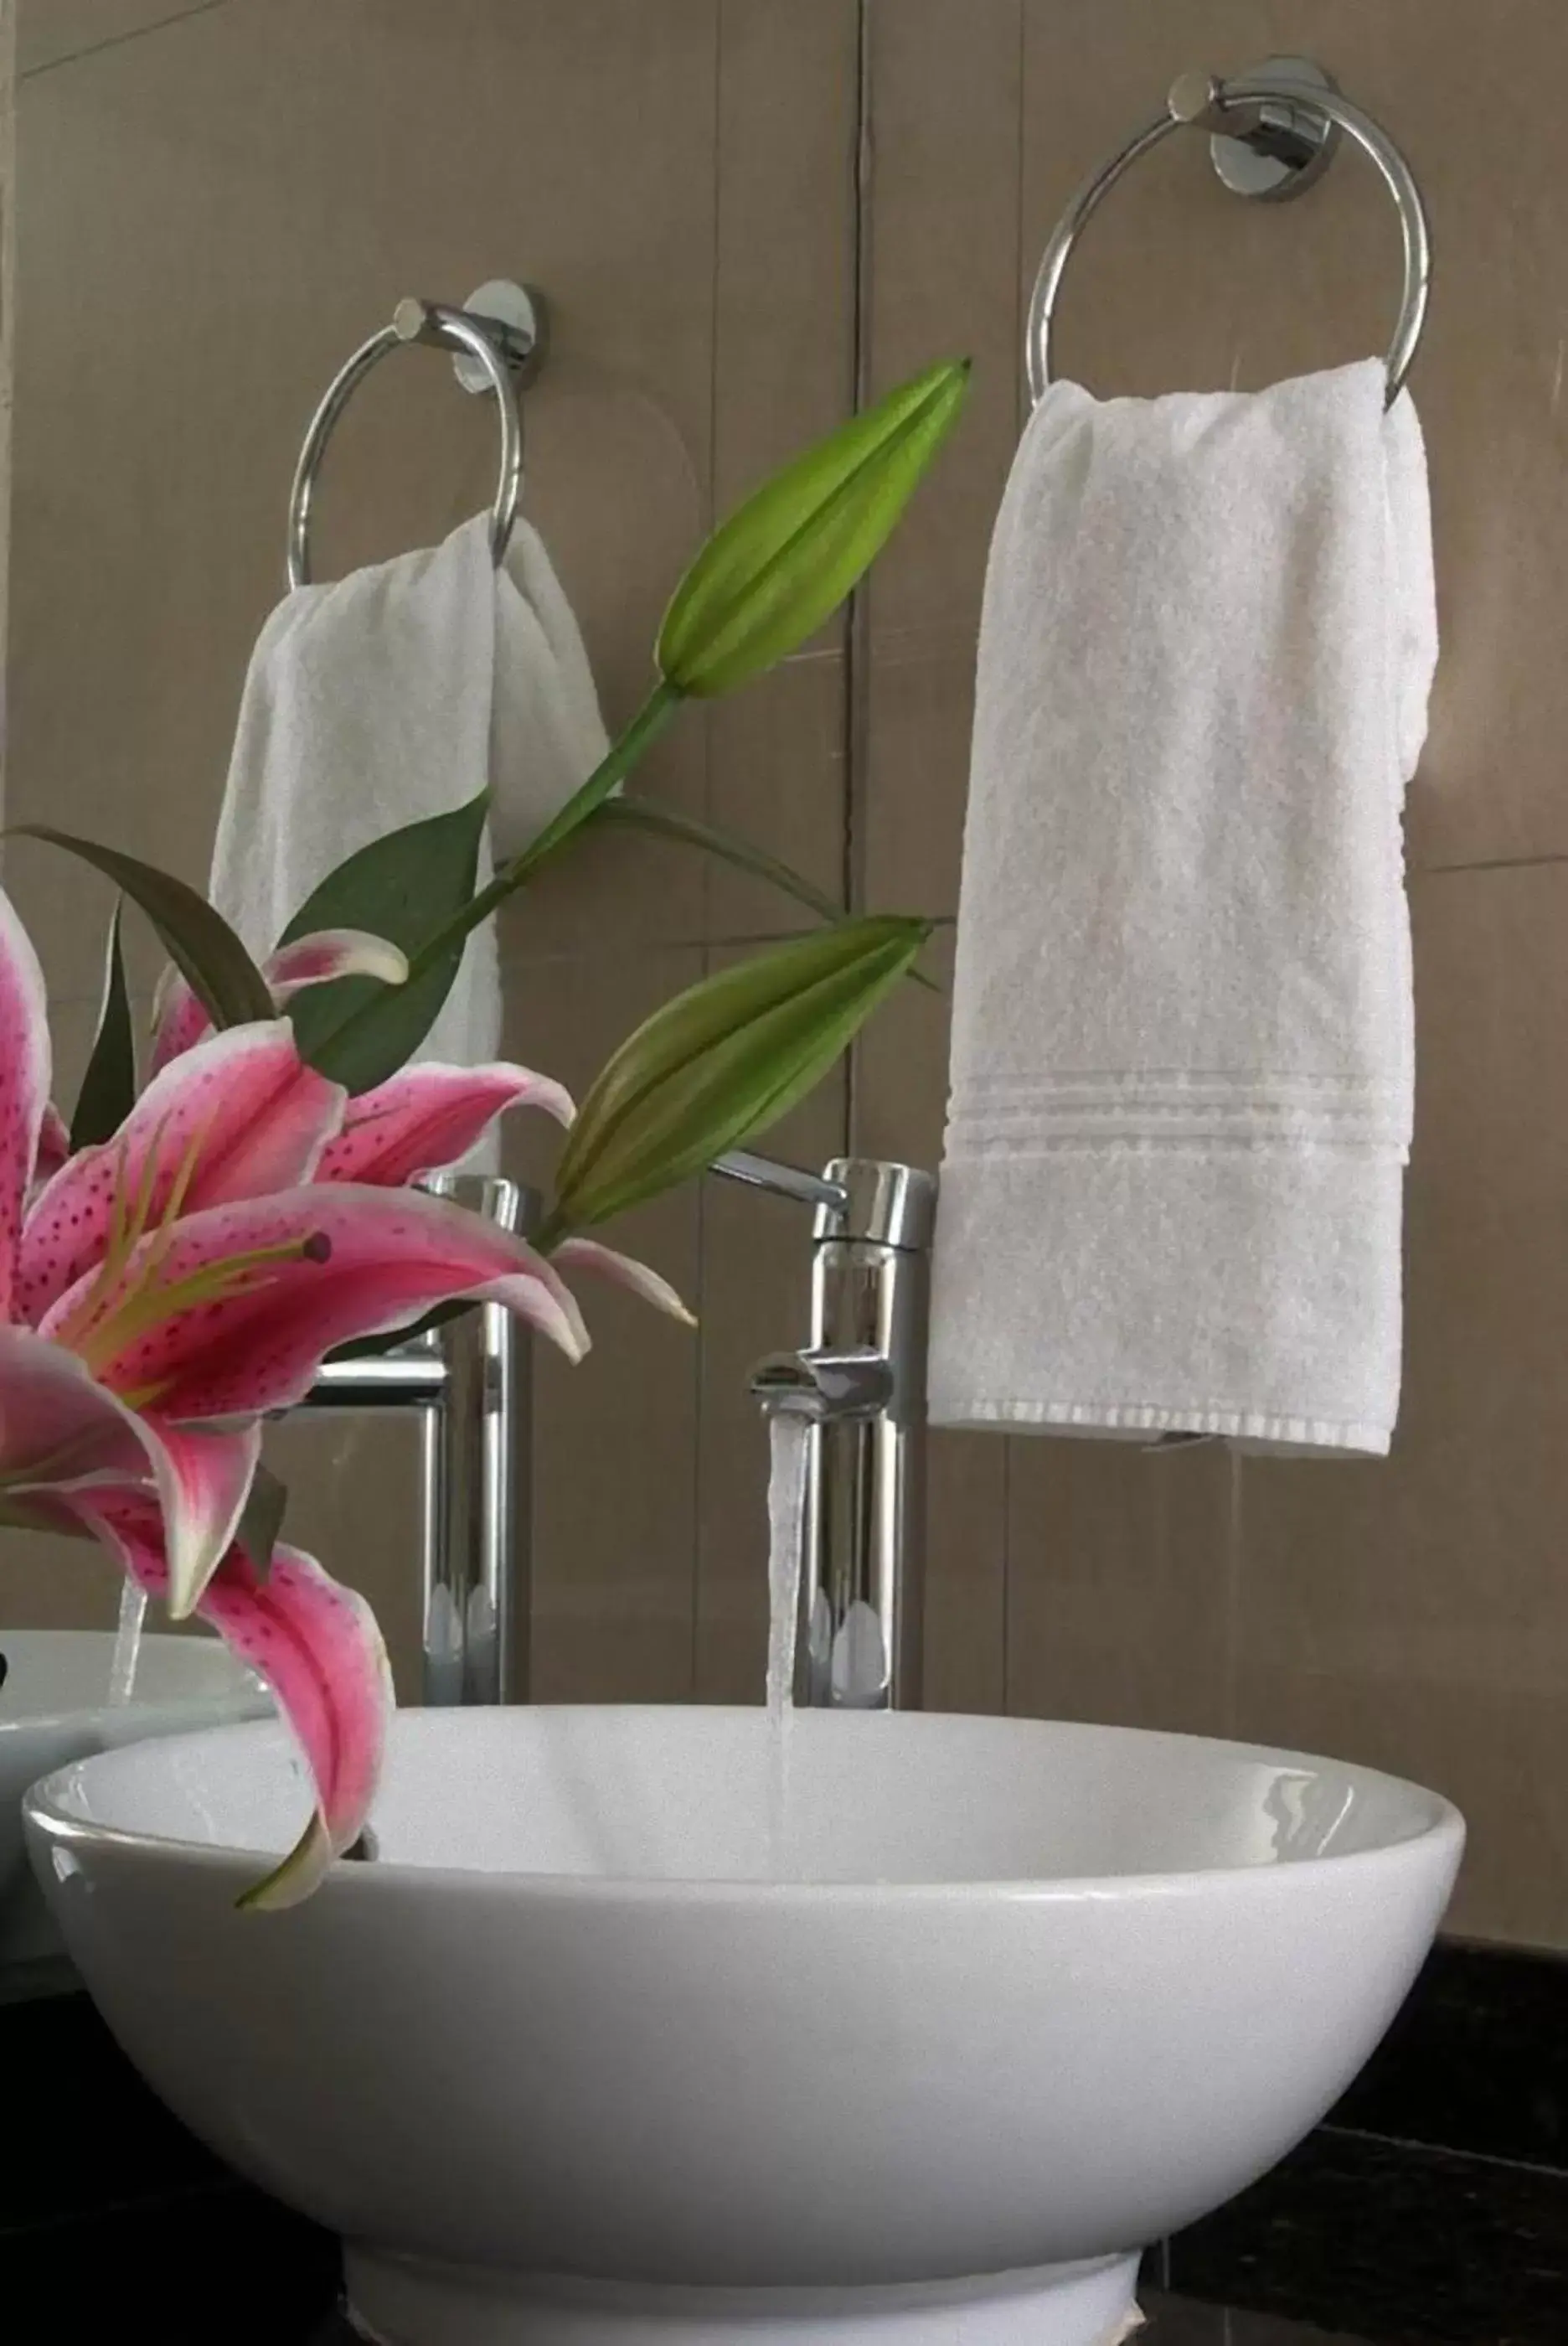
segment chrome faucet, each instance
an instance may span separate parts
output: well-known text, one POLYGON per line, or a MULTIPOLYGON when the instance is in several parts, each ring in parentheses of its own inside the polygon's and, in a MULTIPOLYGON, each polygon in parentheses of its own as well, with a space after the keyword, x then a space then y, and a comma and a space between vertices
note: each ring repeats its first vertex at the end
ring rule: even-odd
MULTIPOLYGON (((820 1175, 736 1150, 714 1165, 716 1174, 814 1208, 810 1339, 799 1352, 769 1355, 753 1372, 750 1387, 767 1416, 797 1415, 809 1423, 795 1701, 810 1707, 915 1708, 920 1700, 926 1320, 935 1178, 909 1166, 867 1159, 836 1159, 820 1175)), ((388 1354, 326 1362, 306 1401, 316 1411, 414 1411, 422 1434, 423 1701, 427 1705, 507 1703, 524 1687, 532 1558, 527 1503, 531 1403, 529 1344, 502 1306, 486 1303, 388 1354)), ((523 1233, 537 1220, 538 1198, 500 1178, 439 1175, 428 1186, 523 1233)))
POLYGON ((930 1249, 936 1196, 935 1178, 910 1166, 871 1159, 834 1159, 819 1178, 748 1156, 720 1160, 716 1171, 815 1206, 809 1340, 798 1352, 769 1355, 753 1371, 749 1387, 767 1417, 800 1417, 809 1426, 794 1700, 804 1708, 911 1708, 920 1703, 923 1548, 925 1378, 930 1249))
MULTIPOLYGON (((506 1703, 526 1684, 526 1647, 531 1572, 528 1486, 531 1416, 530 1347, 504 1306, 485 1302, 387 1354, 324 1362, 305 1403, 316 1411, 414 1411, 421 1432, 423 1502, 421 1525, 423 1657, 422 1700, 426 1707, 506 1703)), ((499 1177, 442 1174, 424 1185, 513 1230, 525 1233, 538 1220, 537 1195, 499 1177)))

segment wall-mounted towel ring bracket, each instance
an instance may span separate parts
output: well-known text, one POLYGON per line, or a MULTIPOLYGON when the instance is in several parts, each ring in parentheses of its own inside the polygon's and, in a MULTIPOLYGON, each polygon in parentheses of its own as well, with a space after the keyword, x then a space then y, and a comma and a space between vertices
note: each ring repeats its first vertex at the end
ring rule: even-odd
MULTIPOLYGON (((1246 83, 1268 82, 1297 93, 1288 100, 1273 99, 1258 105, 1257 123, 1211 135, 1210 156, 1216 174, 1231 192, 1252 199, 1271 201, 1288 200, 1305 191, 1321 176, 1338 148, 1340 130, 1312 101, 1314 94, 1335 89, 1331 77, 1312 61, 1294 56, 1273 56, 1237 80, 1246 83)), ((1208 103, 1209 76, 1201 74, 1181 77, 1198 86, 1190 94, 1201 107, 1208 103)))
POLYGON ((1322 70, 1306 60, 1284 57, 1223 82, 1206 73, 1183 74, 1172 86, 1163 115, 1144 128, 1078 189, 1051 236, 1036 276, 1026 328, 1025 352, 1031 399, 1036 403, 1052 379, 1051 335, 1061 281, 1075 240, 1099 202, 1130 167, 1171 133, 1185 127, 1208 130, 1214 167, 1227 188, 1255 199, 1278 200, 1300 192, 1328 168, 1340 132, 1350 138, 1375 165, 1395 203, 1403 247, 1404 280, 1400 312, 1386 361, 1390 403, 1401 387, 1420 337, 1431 279, 1431 232, 1419 188, 1401 153, 1378 124, 1338 92, 1322 70))
POLYGON ((521 489, 524 434, 519 392, 544 362, 547 317, 542 296, 535 289, 494 280, 476 290, 461 310, 410 297, 398 303, 392 323, 363 342, 334 377, 309 424, 295 472, 289 505, 287 573, 290 588, 310 582, 310 520, 321 463, 328 441, 355 390, 382 358, 405 344, 429 344, 454 352, 453 370, 464 390, 495 394, 501 434, 500 469, 490 516, 492 556, 499 566, 514 525, 521 489))

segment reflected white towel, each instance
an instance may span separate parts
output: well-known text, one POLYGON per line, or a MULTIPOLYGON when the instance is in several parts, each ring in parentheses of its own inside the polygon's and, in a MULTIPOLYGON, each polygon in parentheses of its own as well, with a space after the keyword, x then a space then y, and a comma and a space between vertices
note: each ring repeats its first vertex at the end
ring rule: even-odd
MULTIPOLYGON (((256 954, 266 953, 314 886, 345 857, 387 831, 466 802, 491 786, 491 834, 497 854, 514 855, 570 795, 602 757, 607 743, 580 633, 537 534, 520 519, 501 573, 491 564, 486 517, 465 522, 443 545, 289 595, 266 621, 247 677, 212 862, 211 897, 256 954)), ((500 1046, 501 999, 494 923, 472 937, 456 982, 419 1056, 472 1064, 495 1058, 500 1046)), ((490 842, 482 849, 480 883, 491 873, 490 842)))
POLYGON ((1424 453, 1408 395, 1385 415, 1382 366, 1369 362, 1251 393, 1101 402, 1066 382, 1047 392, 1024 434, 998 520, 986 581, 957 950, 950 1111, 936 1239, 930 1404, 935 1422, 1141 1437, 1186 1429, 1308 1451, 1387 1451, 1400 1379, 1401 1173, 1410 1129, 1413 1037, 1400 809, 1424 733, 1436 636, 1424 453))

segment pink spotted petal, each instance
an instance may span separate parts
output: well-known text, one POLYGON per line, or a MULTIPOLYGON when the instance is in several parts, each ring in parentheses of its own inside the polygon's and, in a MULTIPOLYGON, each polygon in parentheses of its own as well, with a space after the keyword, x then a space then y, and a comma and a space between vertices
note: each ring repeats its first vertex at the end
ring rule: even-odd
POLYGON ((259 1461, 261 1435, 259 1424, 233 1431, 152 1422, 163 1455, 158 1475, 168 1574, 168 1605, 171 1618, 185 1619, 194 1612, 235 1537, 259 1461))
POLYGON ((153 1043, 150 1066, 154 1076, 175 1057, 188 1050, 212 1030, 209 1012, 171 964, 166 967, 156 990, 153 1005, 153 1043))
POLYGON ((322 1152, 315 1178, 396 1187, 436 1168, 452 1165, 465 1157, 499 1114, 514 1107, 537 1107, 568 1126, 575 1111, 569 1095, 558 1083, 519 1066, 497 1064, 470 1068, 432 1063, 412 1066, 349 1102, 341 1130, 322 1152))
MULTIPOLYGON (((263 965, 263 973, 279 1006, 304 985, 352 975, 372 976, 392 985, 403 984, 409 972, 406 956, 391 942, 358 929, 319 931, 277 950, 263 965)), ((200 1040, 211 1026, 208 1013, 184 979, 170 967, 160 981, 154 1005, 155 1031, 152 1066, 154 1074, 200 1040)))
POLYGON ((184 1174, 183 1212, 297 1185, 311 1176, 323 1147, 340 1127, 346 1094, 300 1060, 290 1023, 281 1019, 240 1025, 209 1035, 155 1076, 114 1139, 73 1156, 37 1197, 26 1218, 18 1263, 15 1297, 16 1313, 36 1326, 56 1300, 101 1260, 109 1237, 116 1192, 133 1202, 146 1194, 148 1228, 156 1228, 184 1174))
POLYGON ((25 1504, 132 1477, 152 1484, 167 1533, 174 1610, 188 1612, 232 1538, 254 1472, 260 1437, 255 1429, 232 1433, 155 1425, 96 1382, 76 1356, 23 1327, 0 1328, 0 1486, 25 1504))
POLYGON ((587 1238, 573 1237, 560 1241, 552 1250, 551 1260, 563 1273, 579 1270, 625 1287, 644 1300, 692 1328, 697 1321, 675 1289, 657 1273, 635 1259, 587 1238))
POLYGON ((318 931, 279 948, 263 964, 263 974, 277 1002, 280 1003, 305 985, 351 976, 370 976, 394 986, 406 981, 409 964, 405 954, 388 940, 355 928, 318 931))
POLYGON ((151 1470, 151 1456, 144 1429, 132 1410, 97 1382, 77 1357, 23 1327, 0 1327, 0 1485, 9 1490, 36 1491, 101 1475, 146 1477, 151 1470))
MULTIPOLYGON (((306 1553, 280 1544, 265 1577, 259 1576, 238 1544, 226 1554, 197 1608, 239 1658, 266 1678, 301 1748, 316 1790, 316 1810, 296 1847, 271 1873, 243 1894, 242 1906, 277 1908, 299 1902, 315 1887, 333 1859, 351 1845, 363 1829, 378 1781, 393 1696, 385 1652, 372 1610, 357 1595, 334 1581, 306 1553)), ((169 1583, 158 1513, 138 1492, 82 1493, 70 1503, 79 1518, 117 1553, 125 1567, 150 1594, 163 1595, 169 1583)))
MULTIPOLYGON (((589 1344, 575 1302, 555 1270, 522 1240, 475 1214, 419 1192, 350 1185, 314 1186, 227 1204, 180 1220, 157 1260, 159 1282, 177 1283, 260 1249, 304 1249, 258 1269, 250 1290, 221 1300, 198 1300, 114 1351, 101 1314, 124 1296, 137 1300, 150 1242, 134 1252, 117 1288, 97 1302, 93 1331, 77 1340, 91 1344, 102 1380, 117 1391, 137 1395, 165 1421, 208 1422, 243 1418, 291 1404, 304 1396, 324 1355, 344 1342, 406 1326, 439 1302, 461 1298, 501 1302, 577 1360, 589 1344)), ((43 1331, 69 1328, 94 1291, 91 1273, 53 1307, 43 1331)))
POLYGON ((27 1194, 33 1180, 42 1125, 49 1096, 51 1066, 46 989, 40 966, 28 937, 7 898, 0 891, 0 1321, 12 1317, 17 1252, 27 1194))
POLYGON ((69 1131, 58 1110, 51 1103, 46 1106, 41 1123, 35 1159, 32 1188, 36 1192, 59 1169, 70 1154, 69 1131))
POLYGON ((307 1553, 280 1545, 265 1584, 260 1586, 247 1563, 221 1570, 203 1610, 231 1647, 267 1679, 301 1743, 317 1788, 318 1813, 283 1863, 245 1894, 241 1903, 251 1908, 286 1908, 308 1896, 332 1861, 353 1844, 364 1828, 378 1783, 394 1697, 385 1648, 372 1607, 357 1594, 333 1580, 307 1553))

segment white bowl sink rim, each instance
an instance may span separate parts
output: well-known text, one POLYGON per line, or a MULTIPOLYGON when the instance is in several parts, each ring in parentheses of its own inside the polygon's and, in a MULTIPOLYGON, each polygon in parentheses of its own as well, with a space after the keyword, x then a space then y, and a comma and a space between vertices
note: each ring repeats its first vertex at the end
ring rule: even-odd
POLYGON ((143 1637, 130 1691, 119 1701, 109 1697, 107 1680, 117 1640, 115 1631, 0 1629, 0 1648, 13 1667, 0 1692, 0 1739, 15 1738, 80 1722, 84 1727, 124 1723, 127 1713, 196 1711, 213 1716, 232 1708, 237 1722, 247 1705, 252 1714, 263 1691, 261 1680, 210 1634, 148 1633, 143 1637), (41 1663, 55 1690, 40 1701, 31 1698, 28 1672, 41 1663))
POLYGON ((61 1985, 63 1948, 25 1862, 22 1801, 29 1783, 92 1753, 161 1734, 199 1729, 267 1714, 272 1708, 262 1682, 210 1634, 145 1636, 130 1691, 122 1702, 108 1698, 116 1637, 113 1630, 4 1628, 0 1643, 11 1668, 0 1693, 0 1977, 10 1988, 25 1977, 21 1966, 54 1966, 35 1975, 40 1989, 61 1985))
MULTIPOLYGON (((1382 1802, 1399 1826, 1360 1845, 1304 1853, 1278 1850, 1252 1859, 1033 1872, 1017 1870, 900 1877, 865 1870, 850 1878, 737 1869, 715 1874, 644 1870, 576 1871, 496 1862, 452 1864, 388 1854, 335 1868, 319 1894, 365 1901, 397 1897, 412 1888, 478 1897, 729 1903, 738 1901, 830 1905, 1088 1899, 1192 1895, 1203 1886, 1285 1873, 1305 1892, 1309 1880, 1385 1865, 1399 1850, 1461 1844, 1465 1830, 1460 1811, 1441 1795, 1381 1770, 1286 1749, 1145 1729, 1019 1718, 929 1713, 870 1714, 803 1712, 793 1717, 789 1731, 797 1773, 802 1747, 812 1736, 869 1739, 958 1740, 967 1729, 1019 1742, 1039 1738, 1043 1759, 1064 1741, 1103 1739, 1107 1759, 1140 1768, 1164 1755, 1239 1774, 1247 1769, 1336 1786, 1351 1799, 1382 1802)), ((230 1841, 126 1825, 93 1810, 94 1794, 112 1790, 116 1773, 176 1764, 182 1748, 234 1753, 244 1737, 272 1757, 288 1737, 276 1721, 253 1721, 161 1737, 153 1760, 143 1746, 94 1755, 62 1768, 33 1787, 25 1804, 29 1816, 57 1845, 93 1844, 247 1881, 282 1839, 230 1841)), ((433 1740, 486 1738, 503 1718, 545 1730, 557 1720, 588 1736, 607 1721, 710 1730, 737 1720, 760 1738, 764 1717, 759 1707, 583 1705, 399 1713, 392 1735, 394 1767, 400 1740, 416 1721, 441 1722, 433 1740)), ((519 1752, 519 1780, 526 1790, 529 1753, 519 1752)))

